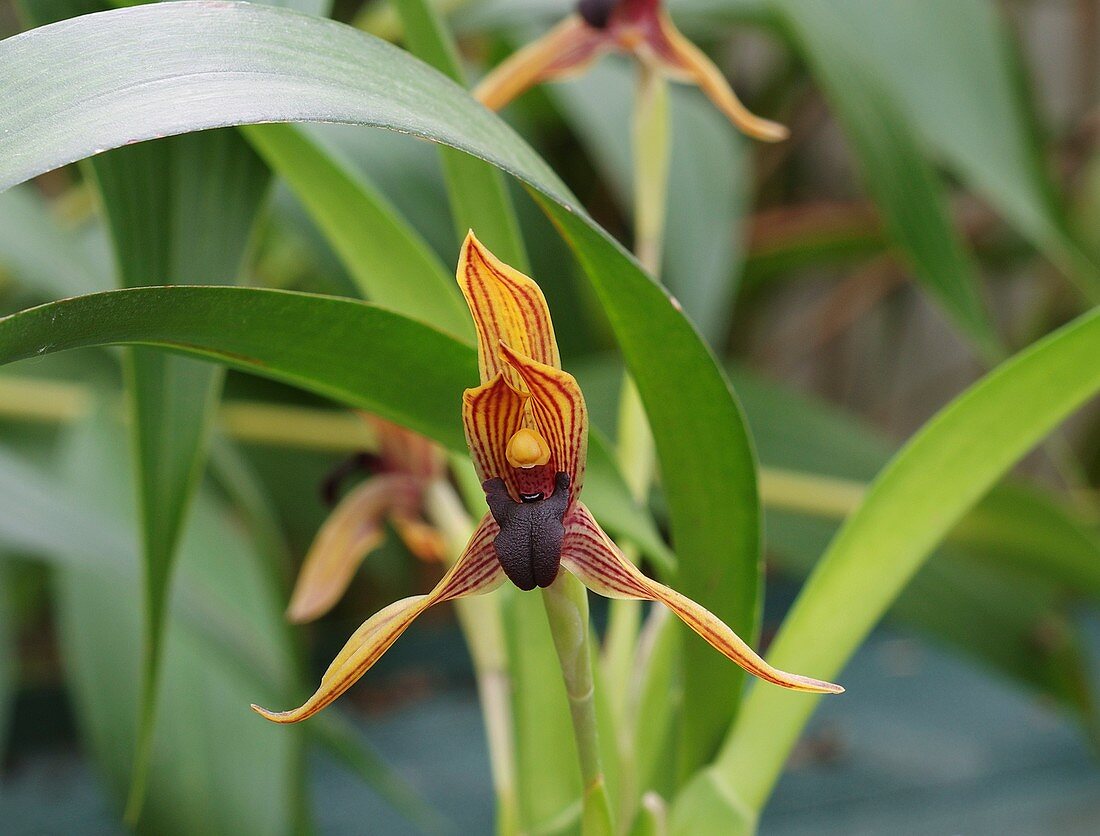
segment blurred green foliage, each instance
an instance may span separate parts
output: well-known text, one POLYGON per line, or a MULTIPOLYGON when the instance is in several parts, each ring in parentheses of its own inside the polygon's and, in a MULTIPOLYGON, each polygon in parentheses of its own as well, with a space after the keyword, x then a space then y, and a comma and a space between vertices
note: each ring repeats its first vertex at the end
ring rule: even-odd
MULTIPOLYGON (((83 739, 121 811, 134 766, 139 715, 154 717, 144 831, 281 833, 309 829, 305 745, 323 746, 424 829, 435 825, 423 802, 337 722, 299 730, 269 727, 248 712, 249 702, 290 703, 301 696, 318 660, 369 612, 424 585, 426 573, 398 549, 371 561, 345 603, 300 647, 281 617, 291 575, 324 514, 315 485, 358 439, 330 431, 321 451, 308 427, 341 406, 377 411, 460 451, 458 393, 475 379, 468 321, 448 275, 466 225, 539 280, 552 306, 567 367, 581 378, 595 421, 590 502, 610 530, 748 637, 757 626, 759 551, 787 577, 812 577, 777 648, 786 663, 813 675, 837 673, 882 611, 1057 705, 1095 735, 1096 704, 1074 608, 1098 605, 1100 422, 1089 408, 1017 467, 1027 452, 1100 388, 1096 215, 1095 138, 1084 107, 1053 123, 1017 23, 992 0, 679 0, 670 13, 726 67, 749 103, 793 126, 790 143, 753 147, 687 88, 673 88, 671 174, 662 279, 675 304, 630 259, 636 166, 631 146, 634 68, 613 59, 582 79, 529 92, 497 120, 420 60, 299 5, 298 11, 180 4, 119 10, 0 42, 8 106, 0 117, 0 312, 53 304, 0 321, 0 360, 25 359, 0 374, 0 747, 25 680, 26 630, 48 619, 83 739), (632 501, 612 456, 623 368, 635 376, 655 437, 661 474, 643 504, 632 501), (143 688, 143 639, 164 618, 162 689, 143 688), (55 301, 115 286, 231 283, 241 289, 154 289, 55 301), (44 595, 15 582, 28 556, 50 568, 44 595), (138 344, 147 362, 126 372, 114 344, 138 344), (252 415, 247 431, 216 410, 219 399, 252 415), (369 125, 450 145, 438 157, 426 144, 369 125), (296 406, 291 421, 254 406, 296 406), (289 119, 350 125, 255 125, 289 119)), ((600 696, 602 744, 622 832, 662 832, 664 817, 638 803, 651 790, 671 808, 674 833, 751 831, 812 703, 755 686, 736 718, 737 674, 651 616, 631 650, 633 715, 600 696)), ((579 830, 581 783, 543 612, 510 595, 501 606, 509 630, 519 820, 538 833, 579 830)), ((570 8, 567 0, 492 0, 428 4, 338 5, 333 15, 405 46, 453 79, 474 78, 570 8)), ((27 26, 99 10, 93 4, 25 3, 27 26)))

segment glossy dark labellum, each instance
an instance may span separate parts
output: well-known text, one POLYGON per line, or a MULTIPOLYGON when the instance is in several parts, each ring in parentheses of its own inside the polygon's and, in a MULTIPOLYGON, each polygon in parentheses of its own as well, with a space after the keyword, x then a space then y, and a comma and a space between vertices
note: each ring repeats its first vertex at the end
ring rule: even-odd
POLYGON ((613 12, 620 0, 579 0, 577 7, 577 12, 586 23, 593 28, 602 29, 606 28, 613 12))
POLYGON ((489 509, 501 529, 493 542, 496 555, 505 574, 518 588, 525 591, 548 586, 556 579, 559 570, 564 532, 563 518, 568 504, 570 479, 567 474, 558 472, 555 478, 555 490, 549 497, 526 499, 522 502, 514 501, 501 478, 486 480, 483 484, 489 509))

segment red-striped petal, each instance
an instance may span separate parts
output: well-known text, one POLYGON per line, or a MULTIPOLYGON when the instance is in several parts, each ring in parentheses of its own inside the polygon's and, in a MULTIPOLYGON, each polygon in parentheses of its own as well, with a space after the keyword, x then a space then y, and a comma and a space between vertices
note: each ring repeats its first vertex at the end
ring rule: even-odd
POLYGON ((520 491, 515 470, 506 459, 507 444, 512 435, 524 425, 526 396, 519 393, 498 373, 493 379, 477 388, 466 390, 463 396, 462 412, 465 435, 475 469, 481 481, 498 477, 503 479, 511 494, 518 502, 520 491))
POLYGON ((696 84, 733 125, 748 136, 765 142, 778 142, 788 138, 789 132, 785 126, 755 115, 742 103, 723 74, 706 55, 677 29, 663 10, 657 10, 653 21, 646 28, 645 48, 670 77, 696 84))
POLYGON ((645 576, 628 560, 602 530, 583 503, 578 503, 567 518, 561 565, 580 579, 588 588, 607 597, 658 601, 668 607, 688 626, 721 653, 750 673, 770 683, 793 690, 817 693, 840 693, 844 690, 841 686, 799 675, 783 672, 769 665, 723 622, 703 607, 672 589, 645 576))
POLYGON ((549 311, 541 290, 533 280, 497 259, 470 232, 463 245, 457 272, 457 278, 470 309, 478 333, 479 361, 482 383, 490 382, 501 371, 513 387, 522 388, 519 379, 502 364, 498 347, 503 343, 531 358, 554 367, 560 367, 560 360, 549 311))
POLYGON ((491 516, 486 515, 471 538, 461 558, 430 593, 407 598, 390 605, 367 620, 349 640, 325 673, 317 691, 299 708, 282 712, 273 712, 255 705, 251 707, 267 719, 279 723, 296 723, 308 718, 330 704, 355 683, 385 652, 419 615, 434 604, 467 596, 486 593, 497 587, 505 578, 493 548, 493 541, 499 529, 491 516))
POLYGON ((530 412, 536 428, 550 446, 551 458, 547 469, 550 473, 563 472, 570 476, 570 499, 575 498, 582 488, 586 462, 588 427, 588 416, 584 397, 574 377, 566 372, 530 358, 506 345, 501 345, 500 352, 507 365, 513 369, 530 395, 530 412))

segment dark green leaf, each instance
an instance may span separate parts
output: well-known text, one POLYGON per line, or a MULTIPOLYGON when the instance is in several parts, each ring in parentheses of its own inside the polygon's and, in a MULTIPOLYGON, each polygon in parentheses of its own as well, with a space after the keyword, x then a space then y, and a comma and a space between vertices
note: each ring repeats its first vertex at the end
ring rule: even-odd
MULTIPOLYGON (((71 348, 107 344, 153 345, 197 356, 307 389, 352 407, 365 409, 406 425, 457 451, 467 449, 458 414, 462 389, 477 383, 476 354, 472 347, 423 324, 369 304, 346 299, 259 289, 176 286, 108 292, 52 303, 0 320, 0 363, 71 348)), ((595 434, 590 444, 591 500, 610 528, 625 534, 665 567, 672 561, 650 519, 634 504, 605 446, 595 434)))

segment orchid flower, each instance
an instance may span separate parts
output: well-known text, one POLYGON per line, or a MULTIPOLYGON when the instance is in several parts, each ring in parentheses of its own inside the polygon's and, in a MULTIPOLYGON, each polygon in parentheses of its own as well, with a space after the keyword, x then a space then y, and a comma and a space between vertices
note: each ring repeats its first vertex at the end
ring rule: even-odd
POLYGON ((474 92, 475 97, 491 110, 499 110, 531 86, 551 80, 568 78, 582 73, 604 54, 617 51, 631 53, 643 64, 673 80, 697 85, 740 131, 756 139, 774 142, 786 139, 790 133, 784 126, 756 116, 744 106, 714 63, 673 25, 660 0, 580 0, 575 11, 541 38, 519 50, 486 76, 474 92))
POLYGON ((328 705, 360 678, 420 614, 437 603, 491 591, 508 579, 522 591, 551 585, 562 570, 572 573, 590 589, 606 597, 656 601, 666 606, 723 655, 763 680, 789 689, 818 693, 840 693, 841 686, 774 669, 717 617, 680 593, 643 575, 608 537, 580 499, 586 464, 588 421, 585 400, 574 377, 562 370, 551 318, 542 292, 533 280, 499 261, 471 233, 464 243, 456 275, 476 325, 481 385, 463 393, 462 417, 467 441, 489 508, 456 563, 431 592, 397 601, 374 615, 357 630, 327 670, 317 691, 299 708, 279 713, 252 706, 267 719, 281 723, 300 722, 328 705))
POLYGON ((377 417, 364 414, 363 418, 372 428, 378 443, 378 453, 372 462, 373 475, 354 488, 339 502, 321 527, 303 563, 287 611, 287 618, 296 624, 311 621, 328 612, 345 592, 360 564, 383 541, 387 519, 413 554, 427 561, 442 561, 445 550, 443 538, 423 517, 424 493, 433 481, 443 477, 444 457, 441 449, 419 434, 377 417))

